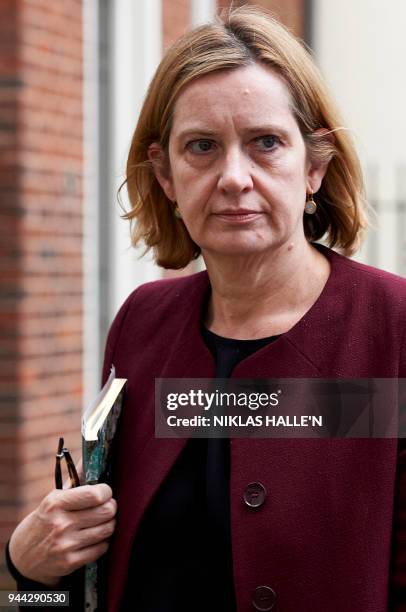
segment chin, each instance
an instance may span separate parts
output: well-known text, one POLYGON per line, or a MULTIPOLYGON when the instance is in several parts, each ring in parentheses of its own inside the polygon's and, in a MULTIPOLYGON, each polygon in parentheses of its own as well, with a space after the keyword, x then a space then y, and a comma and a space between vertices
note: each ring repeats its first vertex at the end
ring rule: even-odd
POLYGON ((227 239, 202 247, 202 251, 206 251, 208 253, 219 256, 236 256, 240 257, 245 255, 248 256, 264 253, 266 251, 277 247, 277 245, 271 244, 260 244, 259 241, 245 241, 236 239, 234 240, 227 239))

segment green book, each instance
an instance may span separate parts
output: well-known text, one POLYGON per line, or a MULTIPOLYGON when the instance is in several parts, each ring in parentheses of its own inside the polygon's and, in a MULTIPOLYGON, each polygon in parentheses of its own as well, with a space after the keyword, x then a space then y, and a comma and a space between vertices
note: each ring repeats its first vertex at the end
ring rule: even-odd
MULTIPOLYGON (((127 379, 115 378, 115 369, 113 364, 109 377, 96 399, 85 411, 82 416, 82 452, 84 477, 86 484, 96 484, 102 482, 111 483, 111 454, 112 444, 116 430, 119 417, 121 412, 124 388, 127 379)), ((100 561, 86 565, 85 574, 85 612, 95 612, 99 609, 98 602, 99 589, 98 580, 98 575, 100 571, 100 561)))

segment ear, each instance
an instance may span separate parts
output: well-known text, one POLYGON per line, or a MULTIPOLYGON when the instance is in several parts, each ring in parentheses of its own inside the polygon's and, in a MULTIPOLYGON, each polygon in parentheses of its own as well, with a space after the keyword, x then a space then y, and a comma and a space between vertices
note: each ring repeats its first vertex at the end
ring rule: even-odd
POLYGON ((155 176, 168 199, 172 201, 176 201, 176 197, 173 182, 171 174, 168 154, 163 150, 162 146, 157 143, 152 143, 148 149, 148 158, 152 165, 155 176))
POLYGON ((320 128, 313 132, 310 137, 314 144, 320 151, 319 159, 316 161, 310 161, 307 173, 307 191, 310 192, 315 193, 319 190, 331 159, 334 153, 335 143, 335 138, 333 133, 326 128, 320 128))

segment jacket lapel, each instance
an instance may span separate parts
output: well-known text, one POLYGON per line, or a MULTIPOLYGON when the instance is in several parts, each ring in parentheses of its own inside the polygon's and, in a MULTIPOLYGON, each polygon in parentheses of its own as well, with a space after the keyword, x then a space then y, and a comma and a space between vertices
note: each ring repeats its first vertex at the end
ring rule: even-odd
MULTIPOLYGON (((126 585, 128 566, 135 535, 145 510, 188 441, 186 438, 173 439, 155 438, 153 425, 154 419, 154 381, 152 376, 152 380, 144 381, 146 392, 143 396, 143 410, 136 406, 125 415, 124 425, 121 429, 116 451, 117 459, 115 466, 116 475, 114 488, 117 492, 118 512, 116 534, 111 543, 109 552, 108 569, 109 574, 108 607, 109 611, 117 611, 126 585), (149 432, 139 445, 134 445, 133 432, 149 432)), ((179 301, 182 306, 168 323, 180 331, 170 346, 161 346, 159 350, 168 352, 164 367, 159 374, 159 378, 210 378, 215 376, 215 365, 213 357, 204 343, 200 332, 201 312, 207 293, 210 287, 206 272, 196 275, 195 285, 179 301)))

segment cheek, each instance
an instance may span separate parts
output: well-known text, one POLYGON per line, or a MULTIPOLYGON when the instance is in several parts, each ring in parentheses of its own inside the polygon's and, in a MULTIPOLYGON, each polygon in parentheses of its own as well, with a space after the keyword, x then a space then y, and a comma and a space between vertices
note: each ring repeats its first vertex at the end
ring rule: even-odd
POLYGON ((259 193, 274 206, 285 208, 295 208, 298 202, 304 201, 306 190, 306 183, 304 173, 299 169, 283 164, 279 164, 257 175, 256 187, 259 193))
POLYGON ((306 163, 304 151, 292 149, 280 160, 281 162, 278 169, 281 176, 282 176, 291 183, 296 185, 305 181, 306 171, 306 163))
POLYGON ((172 179, 175 187, 177 191, 184 191, 188 189, 193 182, 196 177, 196 171, 193 171, 190 167, 184 160, 180 159, 171 160, 171 169, 172 179))
POLYGON ((293 208, 304 206, 306 195, 306 173, 304 163, 302 159, 293 158, 280 165, 273 176, 275 184, 273 189, 277 190, 279 199, 285 200, 286 205, 293 208))
POLYGON ((269 210, 270 222, 278 226, 288 226, 295 225, 299 222, 303 215, 306 196, 306 187, 305 176, 303 170, 297 167, 293 168, 289 165, 281 164, 276 167, 274 167, 266 172, 261 173, 261 177, 257 182, 257 190, 260 196, 268 202, 269 206, 269 210))
POLYGON ((186 209, 195 208, 199 208, 204 209, 205 204, 208 200, 216 187, 216 179, 211 171, 204 172, 198 171, 185 164, 179 164, 173 174, 173 182, 178 201, 178 205, 183 205, 186 209))

